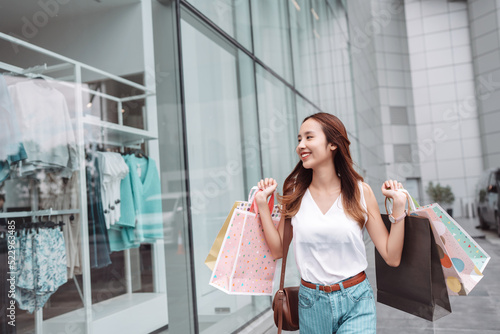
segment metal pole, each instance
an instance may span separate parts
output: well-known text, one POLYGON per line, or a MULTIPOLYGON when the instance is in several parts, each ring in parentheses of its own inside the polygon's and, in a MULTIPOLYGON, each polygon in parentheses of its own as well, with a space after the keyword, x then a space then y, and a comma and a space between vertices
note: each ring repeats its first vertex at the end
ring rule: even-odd
POLYGON ((75 66, 75 100, 77 127, 77 142, 79 157, 79 165, 80 209, 81 233, 82 253, 82 271, 83 283, 84 305, 84 309, 86 328, 86 333, 92 334, 92 300, 91 281, 90 258, 89 247, 84 245, 89 245, 88 222, 87 212, 86 179, 86 168, 84 146, 85 148, 84 135, 82 90, 81 88, 82 78, 82 68, 78 63, 75 66))

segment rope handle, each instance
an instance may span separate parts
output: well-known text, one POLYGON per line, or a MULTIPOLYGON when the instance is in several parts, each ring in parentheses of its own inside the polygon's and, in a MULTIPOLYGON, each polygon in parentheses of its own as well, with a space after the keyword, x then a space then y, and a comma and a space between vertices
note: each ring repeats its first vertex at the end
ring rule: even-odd
MULTIPOLYGON (((251 189, 249 194, 248 203, 251 203, 250 211, 255 213, 257 214, 259 213, 258 208, 258 206, 256 202, 256 194, 262 191, 262 189, 258 189, 256 186, 251 189)), ((273 192, 270 197, 269 202, 268 200, 268 205, 270 213, 272 214, 274 206, 275 200, 275 193, 273 192)))
MULTIPOLYGON (((397 191, 401 191, 404 193, 405 193, 408 205, 408 214, 409 216, 410 212, 414 212, 417 210, 415 205, 416 201, 414 200, 406 189, 397 189, 397 191), (411 201, 410 199, 411 197, 411 201)), ((385 205, 386 213, 389 214, 389 211, 387 205, 388 197, 386 197, 385 200, 385 205)))

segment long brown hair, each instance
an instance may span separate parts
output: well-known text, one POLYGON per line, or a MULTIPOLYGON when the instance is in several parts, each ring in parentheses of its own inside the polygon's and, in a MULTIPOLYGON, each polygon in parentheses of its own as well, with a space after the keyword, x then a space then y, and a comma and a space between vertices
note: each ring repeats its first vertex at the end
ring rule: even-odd
MULTIPOLYGON (((349 148, 350 144, 345 127, 341 121, 336 116, 326 113, 316 113, 305 118, 302 123, 312 118, 320 124, 328 142, 338 147, 332 153, 332 157, 336 170, 340 177, 341 181, 342 204, 346 214, 356 221, 361 228, 364 226, 366 210, 361 206, 360 199, 361 195, 358 185, 358 181, 363 181, 363 177, 356 172, 353 167, 353 163, 349 148)), ((283 186, 283 196, 280 196, 280 200, 283 206, 283 213, 287 218, 291 218, 299 211, 302 198, 310 184, 312 180, 313 173, 312 169, 306 169, 300 160, 292 172, 286 179, 283 186)))

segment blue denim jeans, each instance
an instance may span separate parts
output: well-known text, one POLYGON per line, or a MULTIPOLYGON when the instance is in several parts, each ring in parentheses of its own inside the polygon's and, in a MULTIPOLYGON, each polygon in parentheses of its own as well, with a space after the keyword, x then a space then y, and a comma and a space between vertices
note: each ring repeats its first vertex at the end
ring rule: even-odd
POLYGON ((300 334, 323 334, 336 333, 340 334, 355 333, 360 333, 365 334, 376 333, 376 309, 373 291, 367 278, 364 281, 352 287, 346 288, 340 283, 341 290, 328 293, 320 290, 318 284, 315 289, 308 288, 301 284, 299 290, 299 314, 300 334))

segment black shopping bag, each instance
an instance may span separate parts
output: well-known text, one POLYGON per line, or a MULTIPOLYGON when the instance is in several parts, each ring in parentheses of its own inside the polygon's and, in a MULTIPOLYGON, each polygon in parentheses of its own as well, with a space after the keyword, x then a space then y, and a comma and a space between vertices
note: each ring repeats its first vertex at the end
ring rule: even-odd
MULTIPOLYGON (((375 250, 377 291, 377 301, 387 305, 430 321, 436 320, 451 313, 450 303, 438 252, 428 219, 414 216, 406 216, 405 221, 405 230, 404 245, 401 262, 398 267, 391 267, 387 265, 377 250, 375 250)), ((382 218, 389 231, 391 223, 387 215, 382 214, 382 218)))

